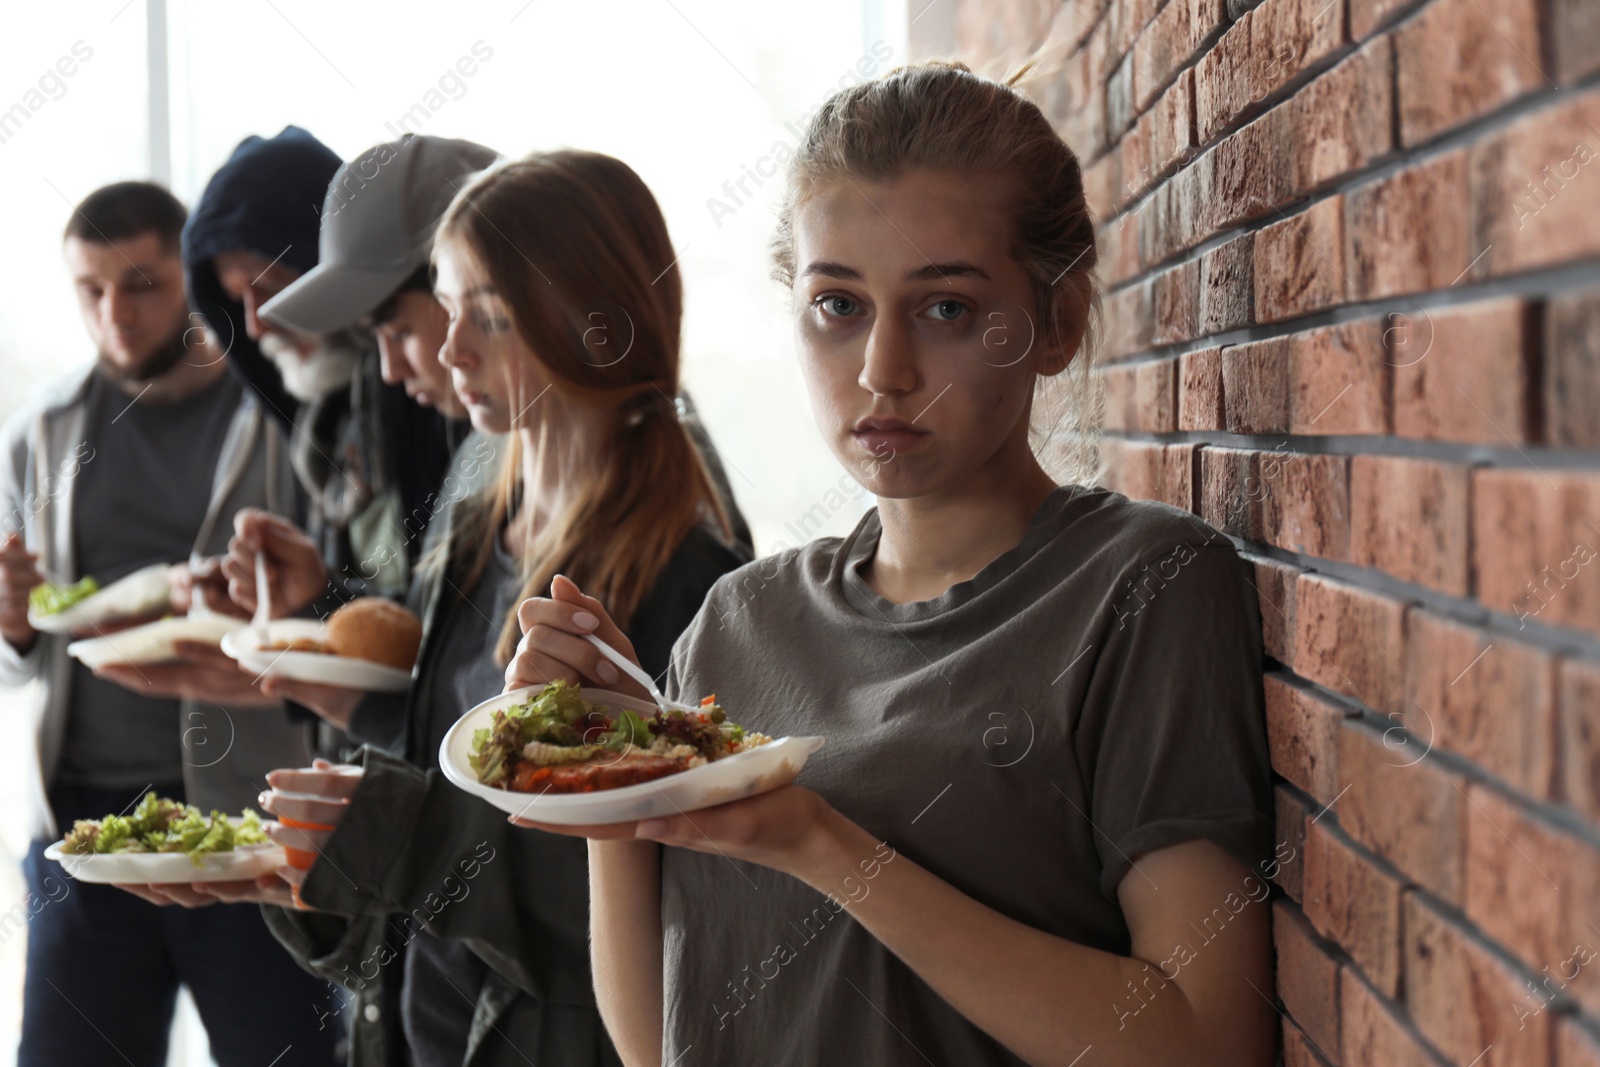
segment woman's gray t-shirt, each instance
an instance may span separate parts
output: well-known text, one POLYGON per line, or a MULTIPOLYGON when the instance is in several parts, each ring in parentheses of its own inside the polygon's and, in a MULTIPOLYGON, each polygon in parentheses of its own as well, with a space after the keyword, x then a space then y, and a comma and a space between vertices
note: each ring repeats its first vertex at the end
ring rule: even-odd
MULTIPOLYGON (((675 650, 668 686, 679 700, 715 693, 733 720, 771 735, 824 735, 828 745, 811 758, 798 780, 896 851, 1001 914, 1056 936, 1122 955, 1131 947, 1115 889, 1142 853, 1196 838, 1211 839, 1253 870, 1272 854, 1271 788, 1263 705, 1260 620, 1249 569, 1225 537, 1184 511, 1098 489, 1064 486, 1048 494, 1019 545, 935 599, 896 606, 873 591, 859 572, 873 557, 882 528, 873 510, 851 532, 753 563, 721 579, 675 650)), ((769 868, 688 850, 664 849, 662 861, 666 1004, 663 1062, 678 1064, 1018 1064, 1022 1062, 956 1011, 850 916, 847 904, 872 891, 868 874, 828 896, 769 868)))

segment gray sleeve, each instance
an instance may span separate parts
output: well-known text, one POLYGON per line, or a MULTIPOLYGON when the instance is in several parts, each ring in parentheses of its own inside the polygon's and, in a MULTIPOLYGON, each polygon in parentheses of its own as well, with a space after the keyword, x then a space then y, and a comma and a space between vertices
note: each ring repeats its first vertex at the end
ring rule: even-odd
POLYGON ((1092 823, 1102 862, 1101 892, 1114 901, 1118 884, 1142 853, 1201 837, 1214 842, 1252 870, 1271 853, 1272 803, 1263 693, 1259 610, 1246 567, 1231 544, 1176 545, 1132 564, 1129 575, 1160 574, 1162 586, 1146 585, 1142 597, 1127 593, 1133 583, 1116 582, 1103 650, 1098 655, 1078 732, 1081 756, 1089 776, 1092 823))
MULTIPOLYGON (((0 540, 15 532, 24 532, 26 528, 27 510, 24 492, 29 454, 28 431, 37 415, 30 405, 11 416, 0 429, 0 514, 0 540)), ((41 673, 46 643, 45 636, 40 634, 27 654, 20 653, 6 641, 0 638, 0 684, 21 685, 41 673)))

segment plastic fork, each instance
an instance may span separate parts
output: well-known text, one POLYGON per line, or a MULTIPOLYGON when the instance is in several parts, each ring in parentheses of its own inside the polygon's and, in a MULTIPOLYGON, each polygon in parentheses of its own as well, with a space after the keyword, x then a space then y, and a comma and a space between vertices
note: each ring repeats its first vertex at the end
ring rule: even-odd
POLYGON ((646 689, 654 702, 664 714, 674 711, 697 712, 701 709, 668 700, 660 691, 650 676, 634 663, 616 649, 593 634, 589 634, 585 637, 600 650, 603 655, 646 689))
POLYGON ((258 638, 260 645, 265 646, 269 641, 270 597, 266 561, 263 553, 258 552, 255 556, 255 577, 257 605, 252 622, 252 627, 258 638))

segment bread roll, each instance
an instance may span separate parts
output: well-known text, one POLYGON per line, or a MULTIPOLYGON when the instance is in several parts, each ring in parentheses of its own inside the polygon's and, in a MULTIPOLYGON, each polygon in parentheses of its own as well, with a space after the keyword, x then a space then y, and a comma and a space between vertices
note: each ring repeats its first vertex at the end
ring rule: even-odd
POLYGON ((351 601, 334 612, 327 620, 327 648, 336 655, 362 659, 409 671, 415 664, 420 645, 422 628, 418 619, 403 606, 381 597, 363 597, 351 601))

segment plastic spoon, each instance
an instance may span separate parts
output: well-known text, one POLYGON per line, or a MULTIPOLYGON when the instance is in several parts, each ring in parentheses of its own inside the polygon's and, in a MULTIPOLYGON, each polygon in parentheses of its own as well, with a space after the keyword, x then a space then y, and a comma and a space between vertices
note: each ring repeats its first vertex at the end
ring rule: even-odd
POLYGON ((687 712, 699 711, 700 709, 669 701, 659 690, 651 677, 638 666, 617 650, 593 634, 589 634, 585 637, 600 650, 605 657, 615 664, 647 690, 653 701, 664 714, 675 710, 687 712))

